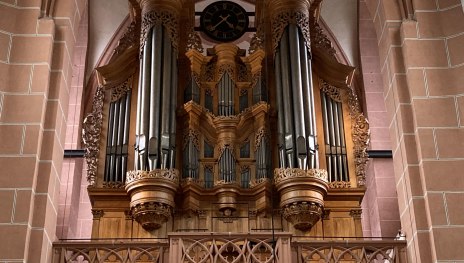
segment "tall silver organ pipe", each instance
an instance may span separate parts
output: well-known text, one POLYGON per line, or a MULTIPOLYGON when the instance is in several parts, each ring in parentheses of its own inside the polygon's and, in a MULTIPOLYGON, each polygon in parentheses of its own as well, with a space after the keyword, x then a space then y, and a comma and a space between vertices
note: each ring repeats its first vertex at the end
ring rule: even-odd
POLYGON ((160 121, 161 115, 160 117, 161 83, 162 55, 161 49, 163 33, 163 29, 161 25, 157 25, 152 28, 151 43, 150 48, 147 42, 146 52, 151 59, 150 76, 144 76, 146 80, 148 79, 150 84, 149 89, 150 94, 149 109, 149 117, 148 121, 149 129, 148 154, 149 170, 157 168, 160 159, 159 150, 159 145, 160 137, 159 133, 160 121))
POLYGON ((135 163, 135 170, 169 169, 174 167, 175 154, 174 150, 175 138, 175 114, 177 95, 177 52, 173 47, 167 31, 163 25, 155 25, 149 30, 144 47, 142 58, 140 74, 140 83, 138 97, 136 140, 136 152, 137 160, 135 163))
POLYGON ((318 167, 316 148, 316 137, 315 120, 312 87, 311 66, 304 38, 296 24, 289 24, 282 34, 276 54, 275 62, 277 97, 278 119, 279 161, 279 166, 283 168, 292 168, 309 169, 318 167))

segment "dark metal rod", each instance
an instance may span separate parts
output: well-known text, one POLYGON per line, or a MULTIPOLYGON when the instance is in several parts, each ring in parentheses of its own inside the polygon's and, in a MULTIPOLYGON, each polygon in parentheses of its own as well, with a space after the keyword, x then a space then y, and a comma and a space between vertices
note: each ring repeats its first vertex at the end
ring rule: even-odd
POLYGON ((368 157, 371 158, 393 158, 392 151, 390 150, 367 150, 368 157))
POLYGON ((129 131, 130 127, 129 127, 131 99, 131 90, 129 90, 126 95, 126 108, 124 122, 124 133, 123 137, 122 154, 122 180, 124 183, 127 170, 128 152, 129 135, 129 131))
POLYGON ((105 166, 105 170, 104 181, 109 181, 110 179, 111 156, 112 144, 113 138, 112 140, 113 128, 114 108, 114 102, 110 102, 109 113, 108 122, 107 143, 106 151, 105 166))
POLYGON ((64 152, 64 158, 83 158, 85 154, 85 149, 65 149, 64 152))
POLYGON ((139 154, 140 144, 139 146, 140 137, 141 109, 143 82, 143 71, 144 63, 143 59, 140 59, 139 68, 139 78, 137 94, 137 98, 136 119, 136 124, 134 152, 134 169, 136 170, 140 170, 140 163, 139 154))

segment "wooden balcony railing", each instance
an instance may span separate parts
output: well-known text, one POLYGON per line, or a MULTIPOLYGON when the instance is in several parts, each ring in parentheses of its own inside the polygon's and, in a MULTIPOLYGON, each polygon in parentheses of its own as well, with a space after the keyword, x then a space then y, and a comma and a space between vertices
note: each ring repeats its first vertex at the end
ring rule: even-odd
POLYGON ((289 262, 306 263, 320 263, 324 262, 339 263, 406 263, 406 240, 367 240, 347 239, 327 240, 308 238, 292 237, 290 233, 282 232, 272 233, 252 233, 244 234, 222 233, 184 233, 172 233, 168 239, 149 239, 139 240, 124 239, 77 241, 60 241, 53 244, 52 263, 105 263, 110 262, 133 263, 163 262, 178 263, 226 263, 230 262, 237 263, 285 263, 289 262))

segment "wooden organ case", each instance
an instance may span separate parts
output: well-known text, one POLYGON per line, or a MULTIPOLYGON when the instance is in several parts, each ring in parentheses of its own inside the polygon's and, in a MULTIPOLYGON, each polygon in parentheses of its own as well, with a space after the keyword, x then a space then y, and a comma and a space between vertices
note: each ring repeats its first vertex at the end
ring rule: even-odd
POLYGON ((246 51, 233 43, 216 43, 210 48, 202 48, 202 34, 194 30, 195 0, 130 0, 132 22, 114 50, 108 64, 97 69, 97 82, 91 111, 84 122, 83 138, 85 143, 89 185, 88 191, 92 204, 93 221, 92 238, 166 238, 171 232, 214 232, 218 233, 289 232, 296 236, 321 237, 362 237, 360 203, 364 194, 366 151, 369 138, 369 126, 362 113, 352 83, 354 68, 338 63, 331 43, 317 22, 321 0, 254 1, 256 31, 246 51))

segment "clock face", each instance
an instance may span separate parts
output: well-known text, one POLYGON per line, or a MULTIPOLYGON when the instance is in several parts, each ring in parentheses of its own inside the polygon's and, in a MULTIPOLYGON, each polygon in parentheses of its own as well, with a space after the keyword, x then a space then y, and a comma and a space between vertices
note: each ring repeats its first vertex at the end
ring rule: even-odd
POLYGON ((241 37, 246 31, 248 27, 249 20, 245 10, 238 4, 228 1, 218 1, 207 6, 202 13, 200 20, 200 25, 204 33, 215 40, 224 41, 232 41, 241 37))

